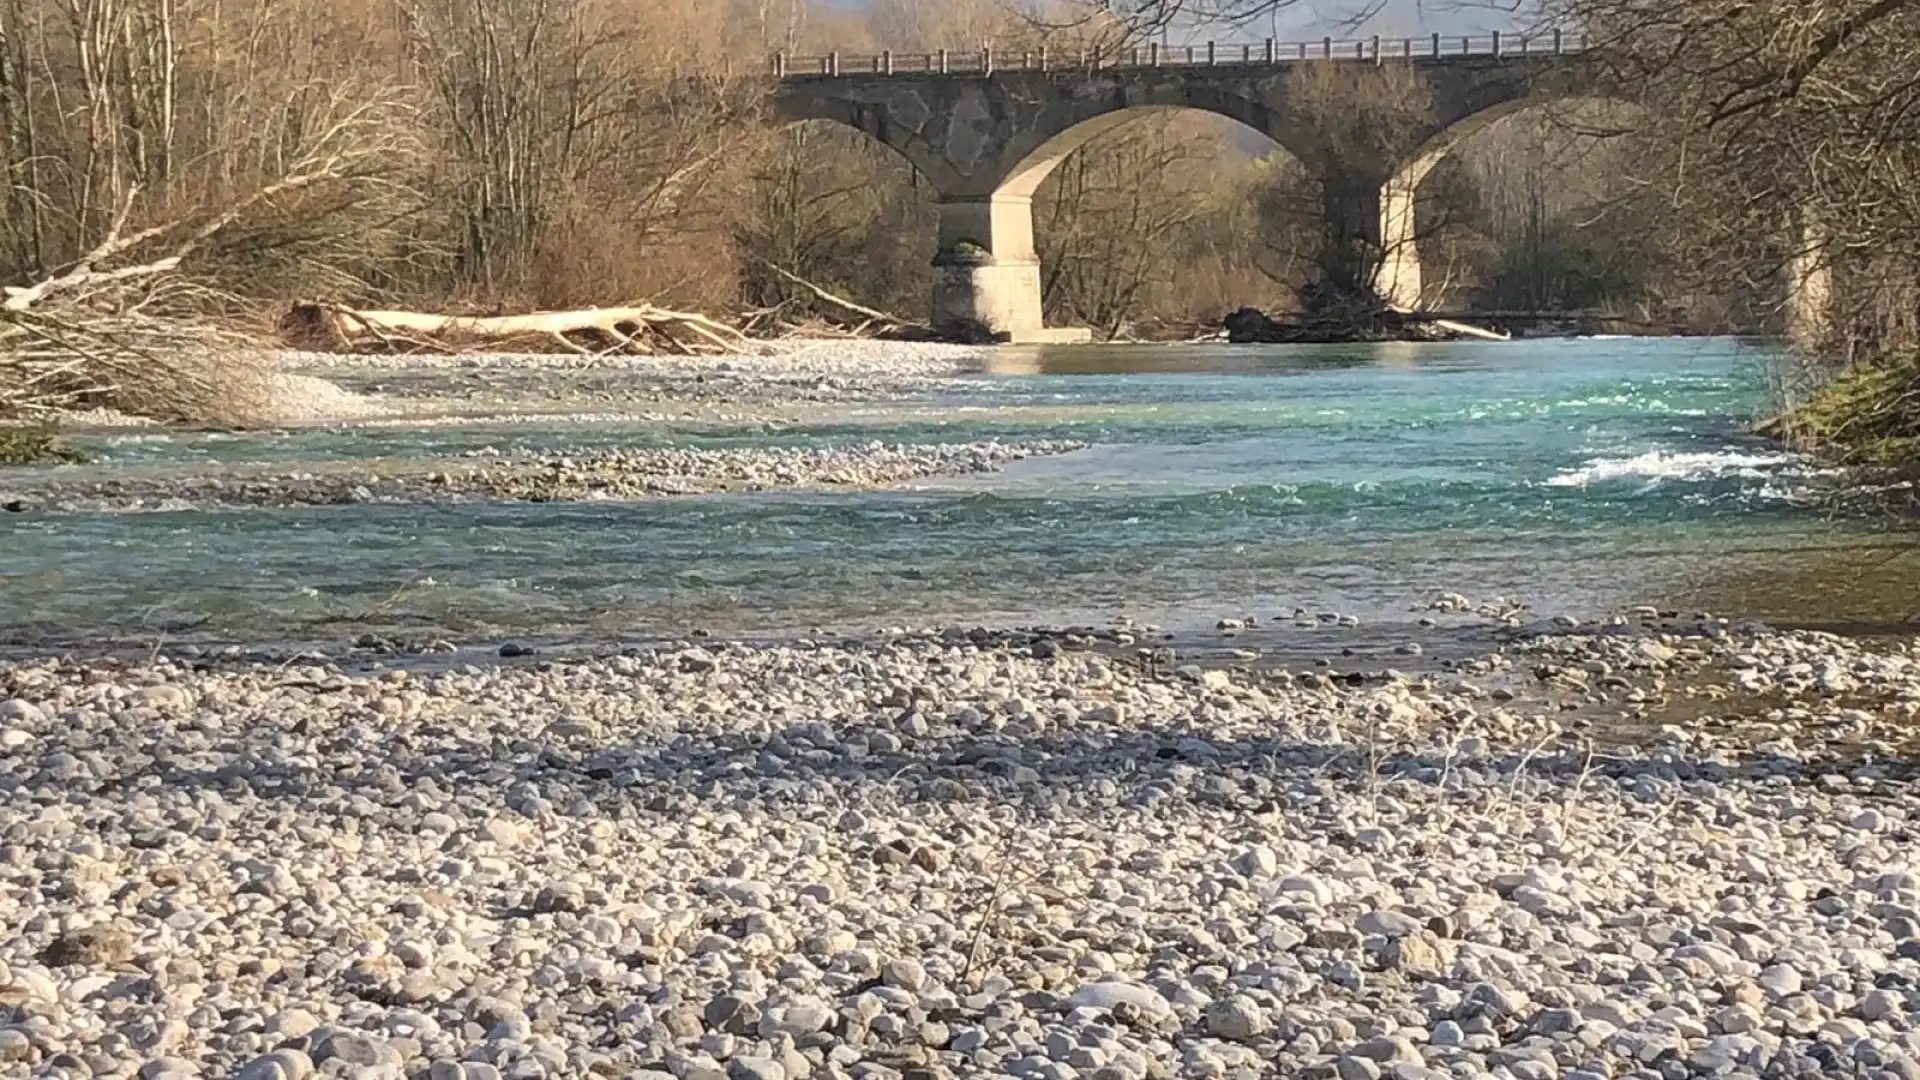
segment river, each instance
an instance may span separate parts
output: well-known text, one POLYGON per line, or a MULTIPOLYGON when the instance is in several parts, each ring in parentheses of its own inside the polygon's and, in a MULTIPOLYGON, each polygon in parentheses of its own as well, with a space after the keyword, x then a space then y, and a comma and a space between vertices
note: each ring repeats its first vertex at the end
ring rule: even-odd
POLYGON ((1595 340, 1346 346, 1128 346, 999 351, 982 371, 796 425, 496 423, 232 433, 104 433, 80 440, 107 468, 216 469, 248 462, 300 463, 631 443, 744 446, 1070 437, 1091 447, 977 476, 929 479, 887 490, 714 495, 624 502, 357 505, 0 517, 0 633, 17 647, 178 641, 339 643, 369 633, 474 641, 623 642, 703 631, 757 637, 945 625, 1105 624, 1122 615, 1198 635, 1223 617, 1282 620, 1266 645, 1417 641, 1445 629, 1419 624, 1441 592, 1525 602, 1528 617, 1599 614, 1635 604, 1710 606, 1717 613, 1828 625, 1886 626, 1915 620, 1920 605, 1905 526, 1828 510, 1833 475, 1742 432, 1766 403, 1764 354, 1726 340, 1595 340), (1300 609, 1347 616, 1349 627, 1291 618, 1300 609))

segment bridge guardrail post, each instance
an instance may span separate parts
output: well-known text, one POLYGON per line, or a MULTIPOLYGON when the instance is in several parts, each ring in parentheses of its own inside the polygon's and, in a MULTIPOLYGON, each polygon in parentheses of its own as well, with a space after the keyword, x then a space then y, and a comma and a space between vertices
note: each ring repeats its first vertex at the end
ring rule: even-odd
POLYGON ((1410 61, 1413 56, 1413 47, 1411 38, 1405 38, 1403 41, 1403 58, 1410 61))
POLYGON ((1524 34, 1519 37, 1518 46, 1519 53, 1524 56, 1529 54, 1530 50, 1530 38, 1524 34))
POLYGON ((1461 56, 1470 56, 1473 52, 1471 36, 1463 36, 1461 39, 1461 56))
POLYGON ((1160 55, 1160 47, 1158 43, 1150 43, 1148 47, 1149 61, 1149 65, 1157 67, 1161 64, 1160 55))
POLYGON ((993 74, 993 51, 991 46, 983 46, 981 50, 981 67, 983 74, 990 76, 993 74))
POLYGON ((784 79, 787 74, 787 62, 784 52, 775 52, 773 59, 773 70, 775 78, 784 79))
POLYGON ((1374 61, 1377 65, 1383 63, 1383 54, 1381 44, 1381 39, 1379 35, 1374 35, 1371 40, 1371 45, 1374 61))
POLYGON ((1323 59, 1331 60, 1333 56, 1333 42, 1331 37, 1324 37, 1322 44, 1323 59))
POLYGON ((1554 54, 1558 55, 1564 53, 1564 45, 1563 32, 1557 28, 1552 33, 1553 50, 1554 54))
POLYGON ((1039 70, 1045 72, 1049 70, 1049 52, 1047 46, 1043 45, 1039 48, 1038 60, 1039 58, 1039 70))
POLYGON ((1272 38, 1265 39, 1265 61, 1269 66, 1277 62, 1277 42, 1272 38))
POLYGON ((890 76, 894 74, 894 62, 892 50, 885 50, 882 54, 881 60, 884 67, 884 74, 890 76))
POLYGON ((1434 59, 1438 59, 1441 55, 1441 35, 1437 33, 1433 33, 1431 43, 1431 54, 1434 59))
POLYGON ((1501 35, 1499 31, 1493 31, 1491 37, 1492 41, 1491 50, 1491 55, 1497 58, 1501 56, 1501 35))
POLYGON ((950 70, 949 54, 947 50, 941 49, 937 53, 938 73, 942 75, 948 74, 950 70))
POLYGON ((1217 63, 1216 47, 1214 41, 1209 41, 1206 45, 1206 63, 1211 66, 1217 63))

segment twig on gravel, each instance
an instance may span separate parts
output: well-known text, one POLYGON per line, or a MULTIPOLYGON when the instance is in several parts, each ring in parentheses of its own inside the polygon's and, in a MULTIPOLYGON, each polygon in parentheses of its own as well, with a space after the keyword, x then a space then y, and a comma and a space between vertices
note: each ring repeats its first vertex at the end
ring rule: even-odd
POLYGON ((1680 799, 1676 797, 1665 804, 1648 822, 1626 847, 1622 849, 1615 855, 1615 859, 1623 859, 1633 853, 1664 821, 1669 814, 1679 805, 1680 799))

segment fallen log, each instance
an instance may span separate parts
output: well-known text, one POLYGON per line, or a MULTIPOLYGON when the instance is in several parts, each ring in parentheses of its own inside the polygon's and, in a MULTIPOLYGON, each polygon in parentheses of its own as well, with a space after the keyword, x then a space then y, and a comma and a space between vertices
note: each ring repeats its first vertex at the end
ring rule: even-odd
POLYGON ((779 276, 805 289, 822 302, 859 316, 864 320, 855 332, 855 336, 862 336, 870 330, 880 335, 910 325, 907 321, 890 314, 858 303, 837 295, 770 261, 762 260, 763 264, 779 276))
POLYGON ((1428 323, 1433 327, 1459 337, 1503 342, 1512 340, 1512 334, 1508 332, 1480 327, 1452 320, 1436 319, 1428 323))
POLYGON ((699 314, 675 311, 647 305, 489 316, 448 315, 398 310, 357 309, 311 302, 294 305, 282 322, 282 333, 290 345, 319 351, 458 352, 478 349, 544 351, 557 349, 587 356, 665 352, 683 354, 755 351, 758 346, 742 332, 699 314))

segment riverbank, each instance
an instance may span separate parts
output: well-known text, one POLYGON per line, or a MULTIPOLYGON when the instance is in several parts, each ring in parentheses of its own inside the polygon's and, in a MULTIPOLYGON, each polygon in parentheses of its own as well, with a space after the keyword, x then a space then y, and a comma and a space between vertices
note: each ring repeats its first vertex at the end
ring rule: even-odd
POLYGON ((471 451, 456 460, 348 462, 295 469, 256 465, 187 474, 118 469, 56 470, 29 476, 0 474, 0 507, 12 513, 99 513, 193 509, 493 501, 586 502, 724 493, 874 488, 919 479, 991 472, 1029 457, 1073 452, 1085 444, 1038 441, 1006 445, 996 442, 902 445, 873 442, 847 447, 805 448, 580 450, 530 454, 471 451))
POLYGON ((314 1066, 368 1077, 586 1075, 789 1078, 847 1076, 1433 1076, 1488 1073, 1600 1078, 1668 1062, 1692 1075, 1896 1075, 1920 1062, 1920 887, 1909 823, 1920 657, 1915 648, 1697 624, 1663 632, 1627 624, 1593 636, 1543 636, 1429 676, 1350 684, 1306 670, 1253 673, 1133 662, 1082 649, 919 640, 861 647, 684 645, 569 664, 526 660, 434 671, 39 661, 0 669, 0 759, 19 873, 1 894, 0 982, 17 1023, 0 1032, 0 1056, 15 1066, 97 1077, 301 1077, 314 1066))
POLYGON ((287 370, 322 379, 377 405, 386 424, 412 425, 484 416, 500 420, 575 415, 588 422, 616 417, 647 422, 690 421, 745 423, 807 415, 815 410, 850 407, 930 392, 953 378, 981 370, 993 350, 976 347, 904 342, 835 339, 783 341, 760 352, 719 356, 595 357, 543 354, 474 354, 451 356, 375 356, 288 352, 280 360, 287 370))

